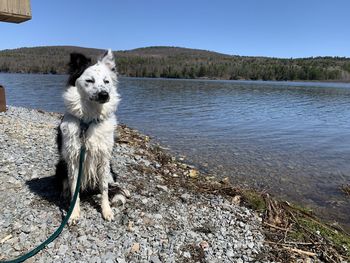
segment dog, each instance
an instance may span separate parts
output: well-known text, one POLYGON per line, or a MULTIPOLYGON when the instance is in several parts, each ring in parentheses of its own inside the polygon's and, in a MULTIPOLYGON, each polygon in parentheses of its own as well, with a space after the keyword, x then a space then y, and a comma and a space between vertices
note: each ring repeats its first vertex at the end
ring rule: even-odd
MULTIPOLYGON (((79 160, 81 145, 85 140, 86 152, 83 173, 81 184, 81 191, 99 188, 101 195, 101 208, 102 216, 105 220, 109 221, 113 220, 114 216, 108 198, 108 184, 114 182, 111 171, 110 162, 114 141, 114 133, 117 123, 115 112, 116 112, 120 97, 117 91, 118 82, 115 59, 111 50, 109 50, 93 65, 91 59, 79 53, 72 53, 70 56, 69 69, 69 77, 66 89, 63 94, 63 98, 65 107, 65 114, 58 128, 58 135, 57 139, 60 158, 60 163, 64 166, 68 176, 63 181, 63 192, 67 196, 73 197, 77 181, 79 165, 79 160)), ((79 195, 69 221, 70 224, 76 224, 80 216, 80 199, 79 195)))

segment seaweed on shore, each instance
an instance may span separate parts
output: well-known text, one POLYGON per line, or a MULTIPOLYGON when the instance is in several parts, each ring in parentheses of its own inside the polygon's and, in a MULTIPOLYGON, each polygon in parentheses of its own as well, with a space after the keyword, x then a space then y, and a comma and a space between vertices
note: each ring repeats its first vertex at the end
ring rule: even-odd
POLYGON ((267 193, 249 189, 240 188, 232 185, 228 179, 220 180, 214 176, 198 170, 193 166, 173 157, 163 148, 157 144, 151 142, 149 137, 141 134, 121 124, 118 129, 118 136, 117 143, 126 143, 131 145, 151 162, 148 166, 140 163, 134 168, 144 173, 152 173, 158 176, 163 176, 168 187, 181 187, 195 193, 203 193, 208 194, 221 195, 234 204, 242 204, 255 210, 263 219, 262 225, 266 240, 265 241, 270 247, 269 251, 264 251, 258 256, 257 260, 267 260, 281 262, 292 262, 300 260, 319 260, 327 262, 343 262, 350 261, 350 235, 339 226, 327 224, 319 219, 309 210, 275 198, 267 193))

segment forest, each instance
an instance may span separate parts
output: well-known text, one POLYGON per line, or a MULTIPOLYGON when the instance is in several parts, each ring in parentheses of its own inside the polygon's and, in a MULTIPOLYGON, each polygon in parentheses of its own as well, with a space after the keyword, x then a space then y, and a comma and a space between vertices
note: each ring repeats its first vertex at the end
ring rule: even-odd
MULTIPOLYGON (((149 47, 123 51, 114 51, 116 59, 118 72, 121 76, 136 77, 165 78, 177 78, 194 79, 199 78, 233 80, 307 80, 330 81, 350 81, 350 58, 338 57, 281 58, 229 55, 203 50, 174 47, 159 47, 149 47)), ((43 47, 22 48, 0 51, 0 72, 21 73, 66 74, 70 52, 80 52, 95 59, 104 52, 104 50, 70 46, 47 46, 43 47)))

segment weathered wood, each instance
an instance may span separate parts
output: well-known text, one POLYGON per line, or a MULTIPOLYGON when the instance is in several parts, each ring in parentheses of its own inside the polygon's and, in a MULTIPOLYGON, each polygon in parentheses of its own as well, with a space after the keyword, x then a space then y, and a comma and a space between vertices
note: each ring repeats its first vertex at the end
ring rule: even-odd
POLYGON ((0 112, 5 112, 6 110, 6 104, 5 91, 4 87, 0 85, 0 112))
POLYGON ((32 15, 31 14, 30 0, 0 0, 0 21, 18 23, 20 23, 31 19, 32 15))

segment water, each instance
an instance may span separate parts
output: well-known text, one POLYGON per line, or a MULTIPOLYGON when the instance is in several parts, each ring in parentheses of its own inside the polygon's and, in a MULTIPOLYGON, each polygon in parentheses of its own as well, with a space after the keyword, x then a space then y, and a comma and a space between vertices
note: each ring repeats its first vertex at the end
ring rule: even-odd
MULTIPOLYGON (((223 177, 229 176, 233 182, 265 190, 286 199, 312 207, 318 214, 329 220, 336 220, 350 227, 350 214, 349 198, 338 189, 342 184, 350 183, 350 84, 332 83, 266 82, 238 81, 209 81, 121 78, 119 89, 122 99, 118 113, 119 121, 154 137, 176 153, 186 155, 188 160, 208 171, 223 177)), ((8 104, 42 109, 52 111, 64 111, 61 95, 67 76, 0 74, 0 81, 6 88, 8 104)))

